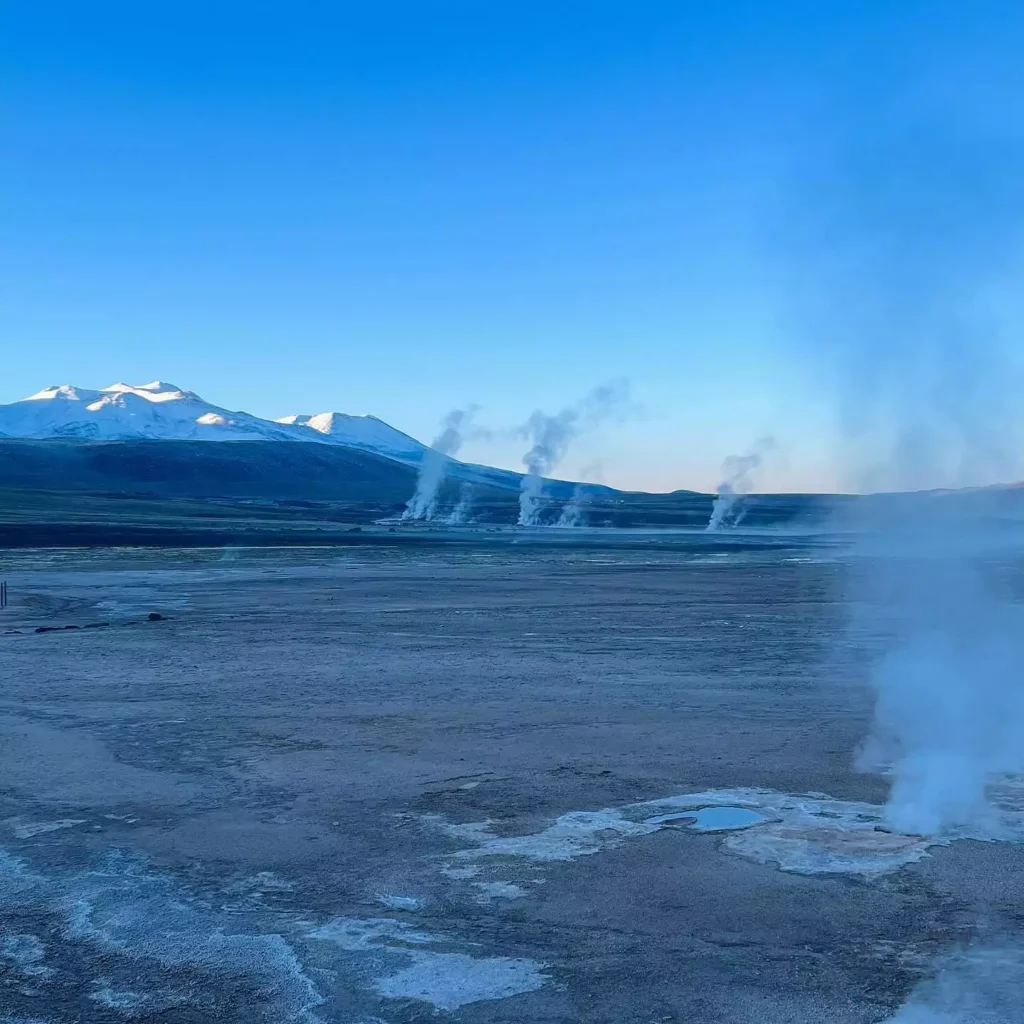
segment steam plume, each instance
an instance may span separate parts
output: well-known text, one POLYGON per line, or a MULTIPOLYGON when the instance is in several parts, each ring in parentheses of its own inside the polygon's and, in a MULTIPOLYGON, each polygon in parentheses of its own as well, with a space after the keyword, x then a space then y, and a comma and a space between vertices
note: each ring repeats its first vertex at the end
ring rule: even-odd
POLYGON ((774 438, 767 437, 762 439, 752 451, 744 455, 727 457, 722 464, 723 482, 717 487, 717 496, 712 507, 712 511, 706 530, 711 533, 730 525, 737 526, 744 513, 738 508, 741 497, 748 493, 752 480, 752 475, 761 467, 764 457, 774 446, 774 438))
MULTIPOLYGON (((1024 154, 1016 140, 996 136, 992 121, 983 130, 928 117, 873 140, 870 153, 840 154, 840 166, 821 178, 835 194, 800 197, 800 206, 828 228, 800 269, 815 298, 801 305, 812 335, 807 361, 828 357, 828 379, 837 389, 844 464, 853 489, 953 488, 1005 480, 1020 472, 1019 373, 1005 340, 1013 325, 999 322, 998 288, 1014 270, 1019 226, 1007 213, 1024 208, 1024 154)), ((869 675, 876 695, 875 723, 859 759, 862 767, 892 773, 888 817, 900 830, 946 834, 964 826, 987 830, 997 827, 987 792, 997 775, 1024 771, 1024 631, 1020 607, 1008 601, 998 568, 1008 560, 1004 535, 997 531, 984 492, 861 500, 851 525, 857 533, 846 590, 852 638, 886 637, 869 675)))
POLYGON ((584 509, 587 503, 587 492, 584 484, 577 484, 570 500, 564 505, 556 525, 562 528, 573 528, 583 525, 584 509))
POLYGON ((523 459, 527 472, 523 479, 520 500, 519 525, 539 525, 542 508, 544 478, 559 464, 566 454, 572 441, 609 418, 626 415, 630 411, 629 388, 628 380, 617 378, 592 390, 583 400, 552 415, 536 410, 519 432, 532 442, 523 459))
POLYGON ((983 494, 917 496, 904 508, 879 512, 856 543, 851 624, 858 634, 885 632, 891 637, 870 678, 877 695, 874 726, 857 760, 862 769, 892 773, 888 815, 893 825, 904 832, 941 835, 966 825, 992 835, 999 833, 998 815, 987 799, 988 784, 1004 773, 1024 773, 1024 614, 1001 596, 992 563, 1006 556, 985 519, 983 494))
POLYGON ((449 459, 457 454, 470 430, 475 435, 480 432, 472 427, 472 419, 477 407, 471 407, 464 409, 455 409, 448 413, 441 423, 442 429, 424 453, 419 469, 416 489, 403 514, 403 519, 428 520, 435 518, 438 494, 445 476, 449 459))
MULTIPOLYGON (((579 482, 574 489, 573 495, 568 502, 564 505, 556 525, 561 528, 573 528, 583 526, 585 522, 585 513, 591 497, 591 493, 585 484, 579 482)), ((581 468, 581 475, 584 479, 597 480, 602 479, 602 463, 598 461, 581 468)))
POLYGON ((469 521, 474 495, 474 486, 468 482, 461 484, 459 501, 446 520, 448 525, 460 525, 469 521))

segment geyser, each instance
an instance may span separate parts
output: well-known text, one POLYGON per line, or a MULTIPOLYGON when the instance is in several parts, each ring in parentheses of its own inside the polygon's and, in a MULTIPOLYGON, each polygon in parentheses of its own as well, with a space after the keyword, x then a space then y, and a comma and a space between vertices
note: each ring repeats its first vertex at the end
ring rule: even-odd
MULTIPOLYGON (((986 790, 1001 774, 1024 771, 1024 620, 1008 589, 1007 568, 1020 550, 1021 529, 996 512, 998 492, 963 489, 1021 478, 1020 361, 1016 305, 1005 300, 1018 268, 1019 233, 1012 212, 1024 207, 1024 161, 1018 139, 991 120, 987 107, 973 124, 967 108, 928 110, 925 93, 914 93, 916 116, 854 151, 839 147, 814 187, 802 189, 788 210, 797 263, 789 268, 797 317, 807 329, 801 367, 822 366, 821 389, 834 391, 842 485, 854 492, 953 491, 868 497, 847 505, 836 524, 854 538, 843 590, 850 631, 839 651, 870 648, 867 678, 876 696, 873 728, 860 755, 860 766, 891 774, 888 816, 898 829, 942 836, 967 826, 982 832, 993 819, 986 790)), ((908 96, 893 96, 892 109, 906 115, 908 96)))
POLYGON ((764 457, 774 446, 774 439, 769 436, 760 440, 753 450, 743 455, 733 455, 726 458, 722 465, 723 482, 719 484, 706 531, 715 532, 728 526, 738 526, 745 513, 739 507, 740 498, 748 492, 752 482, 752 475, 761 467, 764 457))
POLYGON ((1024 773, 1024 608, 1007 600, 998 579, 998 564, 1005 552, 986 521, 984 494, 918 495, 901 504, 900 510, 883 513, 884 503, 877 505, 881 517, 854 545, 851 622, 859 634, 885 633, 889 638, 869 677, 877 695, 874 726, 857 760, 861 769, 891 773, 892 783, 887 812, 891 825, 904 832, 937 836, 965 826, 996 836, 999 830, 986 792, 990 782, 1007 773, 1024 773))
POLYGON ((457 454, 470 430, 475 436, 484 432, 471 426, 476 407, 471 407, 464 409, 455 409, 448 413, 441 423, 442 429, 425 452, 419 468, 416 489, 401 518, 408 520, 430 520, 436 516, 438 494, 444 479, 449 461, 457 454))
POLYGON ((590 431, 609 418, 625 416, 630 412, 629 382, 623 378, 617 378, 592 390, 585 398, 553 415, 536 410, 518 432, 532 442, 522 459, 528 471, 523 478, 520 496, 519 526, 533 526, 542 525, 544 477, 552 471, 565 456, 573 440, 590 431))
POLYGON ((474 496, 474 486, 468 482, 461 484, 459 501, 449 515, 446 521, 448 525, 461 525, 469 522, 474 496))

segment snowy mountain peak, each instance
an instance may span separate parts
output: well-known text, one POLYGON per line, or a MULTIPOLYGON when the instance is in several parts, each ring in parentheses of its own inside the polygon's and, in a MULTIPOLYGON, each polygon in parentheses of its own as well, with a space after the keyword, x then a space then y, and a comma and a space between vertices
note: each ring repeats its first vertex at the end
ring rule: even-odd
POLYGON ((134 385, 118 382, 100 390, 79 388, 72 385, 50 386, 22 401, 0 406, 0 433, 9 437, 105 440, 165 439, 186 440, 309 440, 269 421, 242 412, 236 413, 211 405, 195 394, 160 380, 148 384, 134 385))
POLYGON ((425 448, 421 443, 372 415, 357 415, 335 412, 327 412, 315 414, 300 414, 283 417, 275 422, 308 429, 327 439, 376 451, 409 461, 419 461, 425 448))
POLYGON ((93 401, 100 396, 100 391, 80 389, 70 385, 64 384, 47 387, 23 400, 24 402, 33 401, 59 400, 70 401, 93 401))
POLYGON ((134 385, 118 382, 99 390, 81 388, 68 384, 50 386, 28 397, 23 401, 58 400, 90 403, 102 399, 105 395, 133 394, 150 401, 161 401, 186 396, 194 398, 199 397, 165 382, 155 381, 148 384, 134 385))
MULTIPOLYGON (((313 416, 294 414, 278 418, 275 422, 287 425, 304 426, 308 426, 313 416)), ((322 416, 331 414, 318 414, 322 416)))
POLYGON ((192 393, 184 391, 175 385, 160 381, 154 381, 147 384, 137 385, 131 385, 120 382, 115 383, 102 390, 106 393, 132 393, 151 401, 171 400, 183 396, 197 399, 200 397, 192 393))
POLYGON ((167 382, 157 380, 137 386, 120 381, 100 390, 79 388, 68 384, 51 386, 18 402, 0 406, 0 437, 81 440, 271 440, 343 445, 372 451, 404 462, 417 463, 426 446, 375 417, 335 413, 289 416, 275 422, 243 412, 233 412, 204 401, 199 395, 167 382))
POLYGON ((357 421, 373 421, 377 423, 383 423, 379 418, 366 414, 349 414, 334 412, 326 412, 315 414, 298 414, 282 417, 276 420, 277 423, 305 426, 324 434, 329 434, 337 430, 344 429, 345 425, 357 421))

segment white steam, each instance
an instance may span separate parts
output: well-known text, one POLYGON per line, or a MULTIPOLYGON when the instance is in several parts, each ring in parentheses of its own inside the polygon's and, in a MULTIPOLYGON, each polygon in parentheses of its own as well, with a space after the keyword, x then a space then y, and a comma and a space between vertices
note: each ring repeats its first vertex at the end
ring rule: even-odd
POLYGON ((877 504, 876 518, 855 545, 851 591, 851 621, 858 634, 881 633, 890 637, 870 676, 877 695, 874 727, 858 758, 862 770, 889 772, 892 778, 887 817, 900 832, 941 835, 966 825, 994 837, 1000 832, 986 792, 990 782, 1005 774, 1024 773, 1024 607, 1007 600, 1000 582, 1000 564, 1008 553, 983 516, 984 494, 956 495, 920 495, 895 510, 877 504))
POLYGON ((561 528, 574 528, 584 525, 584 514, 586 505, 588 501, 588 492, 584 484, 577 484, 569 501, 564 505, 556 525, 561 528))
MULTIPOLYGON (((803 341, 796 361, 802 371, 821 368, 820 390, 833 396, 843 488, 861 492, 967 488, 1021 479, 1020 303, 1008 297, 1019 274, 1024 165, 1019 104, 1001 106, 988 91, 953 95, 945 84, 964 73, 942 66, 933 82, 886 83, 885 105, 873 108, 855 137, 841 116, 831 137, 822 137, 814 176, 804 174, 773 228, 776 268, 786 262, 778 244, 787 239, 793 259, 779 281, 792 303, 786 333, 803 341), (977 96, 984 96, 983 110, 971 111, 977 96)), ((849 629, 835 652, 871 652, 864 674, 876 697, 872 725, 858 757, 860 768, 887 774, 891 782, 886 814, 895 830, 941 836, 1001 837, 1000 818, 991 807, 1024 770, 1024 620, 1013 590, 1024 538, 1019 491, 964 491, 861 497, 837 512, 837 524, 853 541, 842 588, 849 629)), ((997 921, 984 943, 940 965, 936 976, 918 987, 890 1024, 1006 1024, 1019 1019, 1024 976, 1014 923, 997 921)))
MULTIPOLYGON (((586 521, 586 512, 593 495, 587 484, 579 483, 575 486, 572 496, 565 504, 557 521, 556 526, 560 528, 575 528, 584 526, 586 521)), ((582 467, 581 472, 582 478, 593 481, 602 479, 603 473, 603 466, 600 460, 582 467)))
POLYGON ((527 471, 523 478, 520 496, 519 525, 530 526, 540 525, 544 502, 544 479, 564 458, 573 440, 590 431, 609 418, 626 416, 631 410, 628 381, 619 378, 593 389, 583 400, 552 415, 536 410, 518 433, 530 440, 531 446, 522 458, 527 471))
POLYGON ((1021 994, 1024 990, 1024 951, 1020 947, 1000 944, 986 945, 978 942, 967 949, 945 958, 935 976, 917 986, 907 1002, 886 1024, 1010 1024, 1021 1019, 1021 994))
POLYGON ((448 525, 462 525, 470 521, 475 491, 473 485, 467 481, 461 485, 459 501, 449 515, 446 521, 448 525))
POLYGON ((748 493, 752 485, 754 473, 762 466, 764 458, 772 449, 775 443, 773 438, 767 437, 760 440, 753 450, 744 455, 727 457, 722 465, 723 482, 719 484, 706 531, 716 532, 726 527, 738 525, 744 514, 740 503, 743 496, 748 493))
MULTIPOLYGON (((834 388, 846 486, 858 491, 958 488, 1019 478, 1023 453, 1018 312, 999 297, 1018 267, 1019 227, 1013 214, 1024 209, 1024 149, 994 121, 958 124, 946 108, 885 127, 861 151, 836 150, 835 161, 788 209, 796 244, 810 243, 795 267, 793 295, 807 345, 800 355, 805 366, 824 361, 824 385, 834 388)), ((999 774, 1024 770, 1024 625, 1005 576, 1022 543, 1021 521, 997 521, 989 491, 860 499, 840 525, 856 536, 845 592, 853 645, 869 643, 876 654, 867 674, 876 695, 875 722, 860 758, 861 766, 891 773, 890 818, 899 829, 939 834, 992 821, 985 790, 999 774)), ((907 111, 894 96, 890 112, 907 111)))
POLYGON ((402 518, 408 520, 430 520, 436 517, 438 496, 450 461, 458 452, 469 433, 475 436, 481 432, 472 426, 472 417, 476 410, 474 406, 466 409, 455 409, 448 413, 442 422, 442 429, 424 454, 419 469, 416 490, 407 505, 402 518))

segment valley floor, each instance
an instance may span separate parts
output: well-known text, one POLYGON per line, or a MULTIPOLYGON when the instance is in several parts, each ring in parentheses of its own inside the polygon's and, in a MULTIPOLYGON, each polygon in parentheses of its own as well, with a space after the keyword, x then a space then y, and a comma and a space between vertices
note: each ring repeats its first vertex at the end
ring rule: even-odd
POLYGON ((802 547, 609 551, 584 544, 522 550, 483 543, 473 548, 7 551, 2 570, 11 598, 0 622, 0 1022, 90 1022, 375 1024, 529 1022, 605 1024, 859 1024, 932 1020, 927 1008, 953 1008, 963 1021, 1023 1021, 1024 845, 963 840, 942 847, 886 831, 880 815, 886 783, 851 767, 872 712, 859 661, 841 646, 840 560, 802 547))

